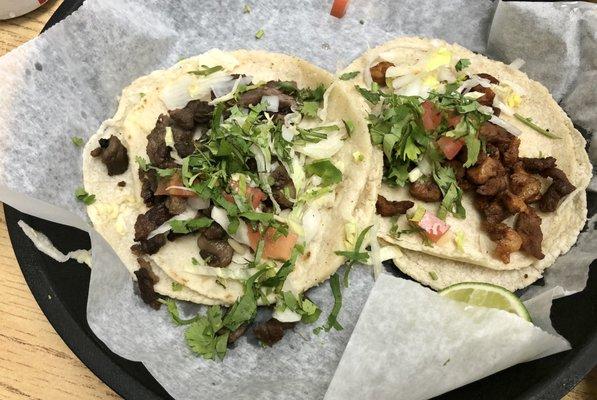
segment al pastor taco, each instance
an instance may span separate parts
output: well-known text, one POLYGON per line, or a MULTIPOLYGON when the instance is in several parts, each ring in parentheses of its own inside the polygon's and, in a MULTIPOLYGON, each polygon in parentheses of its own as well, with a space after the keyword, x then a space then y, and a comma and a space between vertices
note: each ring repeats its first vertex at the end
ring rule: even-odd
POLYGON ((343 75, 353 87, 355 97, 360 99, 362 112, 367 115, 372 142, 383 155, 383 180, 376 206, 380 218, 379 239, 399 247, 401 256, 394 260, 399 269, 437 290, 462 281, 483 281, 500 285, 512 290, 526 286, 542 276, 542 272, 573 245, 586 220, 586 190, 592 173, 583 137, 544 87, 513 67, 442 41, 417 38, 400 38, 368 51, 345 69, 343 75))

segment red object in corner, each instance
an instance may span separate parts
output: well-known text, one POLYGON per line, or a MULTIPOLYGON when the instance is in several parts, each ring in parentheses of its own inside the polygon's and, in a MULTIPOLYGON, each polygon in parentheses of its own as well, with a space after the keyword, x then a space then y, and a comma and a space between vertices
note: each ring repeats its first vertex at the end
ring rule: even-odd
POLYGON ((350 0, 334 0, 332 6, 330 14, 335 17, 340 18, 342 18, 345 14, 348 7, 349 1, 350 0))

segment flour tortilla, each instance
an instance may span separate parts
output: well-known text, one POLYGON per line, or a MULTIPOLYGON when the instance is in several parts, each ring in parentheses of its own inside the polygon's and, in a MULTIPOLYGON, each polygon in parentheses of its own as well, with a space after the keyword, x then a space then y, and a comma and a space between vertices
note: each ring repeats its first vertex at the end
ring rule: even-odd
MULTIPOLYGON (((181 79, 189 79, 188 71, 196 70, 202 65, 222 65, 228 74, 246 74, 253 77, 254 82, 274 80, 295 81, 299 88, 315 87, 322 83, 329 87, 324 98, 324 111, 320 114, 324 122, 351 120, 355 125, 354 133, 344 142, 343 148, 332 158, 335 165, 343 171, 343 181, 336 186, 334 202, 312 208, 321 218, 317 234, 307 245, 304 253, 297 262, 294 270, 287 278, 284 289, 299 293, 325 280, 336 271, 344 260, 333 252, 344 249, 344 227, 347 222, 357 222, 364 227, 373 217, 379 177, 368 172, 380 164, 374 160, 366 124, 341 85, 333 84, 333 75, 303 60, 282 54, 241 50, 230 52, 212 50, 201 55, 184 60, 167 70, 160 70, 138 79, 123 91, 118 110, 113 118, 104 122, 96 135, 91 138, 84 149, 84 181, 86 190, 96 195, 96 202, 88 207, 88 213, 95 227, 112 246, 131 272, 139 268, 136 259, 129 249, 133 243, 134 225, 137 215, 147 210, 140 198, 140 182, 137 175, 137 166, 134 162, 135 156, 146 157, 146 137, 153 128, 159 115, 169 111, 159 96, 164 88, 181 79), (128 149, 131 164, 125 174, 109 177, 100 161, 89 156, 89 152, 97 146, 98 139, 116 135, 128 149), (356 151, 364 155, 364 160, 358 162, 353 155, 356 151), (126 181, 126 187, 117 187, 118 181, 126 181)), ((175 298, 206 304, 232 304, 243 292, 242 281, 234 279, 221 279, 193 272, 191 259, 198 254, 195 234, 168 243, 148 259, 160 279, 155 288, 160 293, 175 298), (184 285, 181 291, 172 291, 172 281, 184 285)))
MULTIPOLYGON (((530 118, 540 126, 548 128, 561 139, 554 140, 541 135, 514 118, 503 113, 500 117, 514 125, 523 132, 521 136, 520 155, 524 157, 552 156, 556 158, 558 167, 564 171, 577 190, 565 198, 555 213, 538 213, 542 219, 544 260, 537 260, 521 252, 512 253, 510 263, 505 264, 493 256, 495 245, 481 229, 481 216, 473 206, 471 196, 465 194, 463 204, 467 212, 467 219, 459 220, 450 215, 445 220, 451 227, 449 233, 433 246, 425 246, 419 235, 404 235, 397 239, 387 235, 391 224, 389 218, 381 218, 379 237, 404 249, 404 257, 394 260, 401 270, 422 282, 438 289, 453 283, 465 281, 486 281, 510 288, 518 288, 526 286, 541 276, 543 270, 552 264, 559 255, 568 251, 575 242, 586 220, 586 190, 592 174, 592 168, 585 150, 585 141, 565 113, 557 104, 544 86, 528 78, 524 73, 504 64, 474 53, 458 45, 436 40, 410 37, 396 39, 366 52, 342 72, 361 71, 351 84, 367 87, 365 70, 381 61, 389 61, 398 66, 411 66, 437 48, 444 47, 450 51, 455 59, 467 58, 472 62, 465 72, 491 74, 501 82, 522 90, 522 103, 515 111, 530 118), (463 252, 459 250, 454 240, 456 232, 462 232, 465 237, 463 252), (430 271, 438 272, 438 280, 430 279, 430 271)), ((390 200, 411 199, 406 188, 398 189, 383 185, 379 193, 390 200)), ((436 211, 439 204, 414 201, 430 210, 436 211)), ((360 98, 360 106, 366 113, 371 111, 370 106, 360 98)), ((353 96, 362 98, 355 90, 353 96)))

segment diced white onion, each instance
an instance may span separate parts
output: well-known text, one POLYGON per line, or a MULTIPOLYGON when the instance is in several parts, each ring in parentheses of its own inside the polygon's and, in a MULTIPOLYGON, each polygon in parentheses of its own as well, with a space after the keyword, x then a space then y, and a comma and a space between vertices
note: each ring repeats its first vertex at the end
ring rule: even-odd
POLYGON ((235 252, 236 253, 241 255, 248 254, 248 251, 246 246, 244 246, 235 240, 229 237, 228 242, 235 252))
POLYGON ((482 78, 476 75, 471 75, 469 79, 463 82, 461 86, 457 89, 458 92, 463 94, 466 93, 475 86, 480 85, 487 88, 491 86, 491 82, 488 80, 484 78, 482 78))
POLYGON ((168 110, 179 109, 185 107, 193 98, 189 92, 189 87, 193 84, 194 80, 190 75, 186 74, 168 84, 163 88, 160 94, 160 97, 168 110))
POLYGON ((208 103, 212 105, 219 103, 230 100, 233 98, 240 84, 248 84, 252 81, 252 77, 247 76, 243 77, 233 80, 231 76, 227 76, 227 80, 216 82, 210 87, 216 97, 208 103))
POLYGON ((198 140, 202 137, 203 133, 203 131, 201 127, 197 127, 194 132, 193 137, 193 141, 198 140))
POLYGON ((493 115, 494 113, 493 109, 490 107, 482 105, 479 105, 478 108, 479 111, 487 115, 493 115))
POLYGON ((509 116, 513 116, 514 112, 511 108, 504 103, 499 100, 497 96, 495 96, 493 102, 493 106, 500 109, 502 113, 503 113, 509 116))
POLYGON ((210 206, 210 201, 201 197, 198 196, 187 198, 187 202, 188 206, 195 210, 201 210, 206 209, 210 206))
MULTIPOLYGON (((217 207, 212 207, 211 218, 221 226, 227 231, 230 223, 228 216, 225 210, 221 208, 217 207)), ((230 236, 234 239, 241 244, 250 245, 250 242, 248 236, 248 229, 245 223, 241 220, 238 228, 235 234, 230 236)))
POLYGON ((279 108, 279 97, 277 96, 263 96, 261 100, 267 102, 268 106, 265 111, 274 112, 278 112, 279 108))
POLYGON ((300 314, 294 312, 288 308, 285 308, 283 312, 282 310, 281 312, 277 310, 276 309, 272 315, 273 318, 281 322, 286 323, 291 323, 300 321, 302 317, 301 316, 300 314))
POLYGON ((285 125, 282 128, 281 135, 284 140, 288 142, 292 142, 296 132, 296 129, 293 127, 289 127, 285 125))
POLYGON ((174 141, 172 128, 168 126, 168 127, 165 128, 165 134, 164 138, 166 146, 172 147, 173 149, 174 145, 174 141))
POLYGON ((178 165, 182 165, 184 162, 182 158, 179 155, 176 149, 177 148, 172 148, 171 152, 170 153, 171 158, 175 161, 174 162, 178 164, 178 165))
POLYGON ((524 60, 520 58, 516 58, 516 59, 512 61, 509 65, 513 68, 519 70, 523 65, 524 67, 525 62, 524 60))
POLYGON ((413 168, 408 174, 408 177, 410 182, 414 182, 416 181, 424 175, 418 167, 413 168))
POLYGON ((503 128, 510 133, 515 136, 519 136, 523 133, 519 129, 510 123, 494 115, 488 121, 503 128))
POLYGON ((427 176, 431 174, 433 170, 432 166, 428 158, 427 157, 423 157, 418 163, 417 167, 421 172, 422 174, 427 176))
POLYGON ((484 93, 474 91, 470 91, 465 94, 464 97, 473 99, 475 100, 479 98, 484 96, 484 93))
POLYGON ((392 80, 392 85, 395 90, 397 90, 405 86, 418 79, 416 75, 412 74, 408 74, 396 78, 392 80))
POLYGON ((216 98, 222 97, 223 96, 231 92, 235 86, 236 80, 232 80, 232 76, 229 77, 229 79, 224 80, 214 83, 210 88, 216 98))

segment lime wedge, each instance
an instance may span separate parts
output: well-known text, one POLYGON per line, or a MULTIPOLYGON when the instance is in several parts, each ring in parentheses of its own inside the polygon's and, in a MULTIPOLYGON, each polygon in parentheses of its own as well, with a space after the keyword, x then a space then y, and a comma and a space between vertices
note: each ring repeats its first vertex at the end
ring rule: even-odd
POLYGON ((499 286, 485 283, 471 282, 464 282, 447 287, 439 292, 440 295, 454 300, 476 306, 499 309, 515 314, 531 323, 531 318, 529 313, 524 305, 515 294, 504 288, 499 286))

